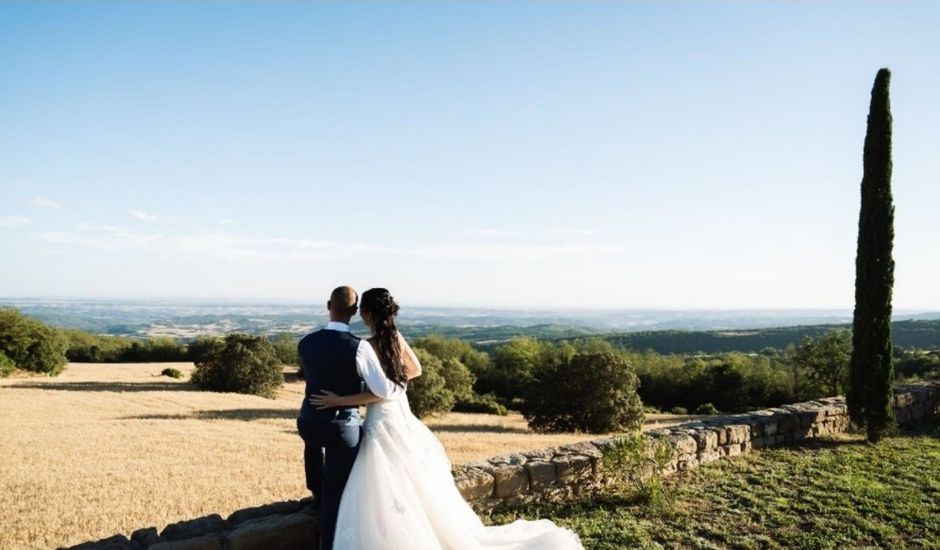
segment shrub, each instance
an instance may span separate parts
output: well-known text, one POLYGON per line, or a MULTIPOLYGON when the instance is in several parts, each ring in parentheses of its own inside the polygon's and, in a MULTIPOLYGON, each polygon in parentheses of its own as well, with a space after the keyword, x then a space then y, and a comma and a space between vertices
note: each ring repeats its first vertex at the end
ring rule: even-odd
POLYGON ((632 368, 622 354, 607 352, 579 352, 566 361, 556 361, 540 369, 536 380, 527 391, 522 411, 532 429, 539 431, 580 431, 595 433, 638 429, 642 423, 643 415, 642 404, 637 394, 638 380, 632 368))
POLYGON ((719 414, 718 409, 711 403, 704 403, 698 407, 694 410, 694 414, 699 415, 714 415, 719 414))
POLYGON ((935 378, 940 372, 940 355, 936 352, 928 352, 916 350, 902 353, 900 357, 896 360, 895 369, 899 377, 907 380, 911 380, 915 378, 924 379, 928 379, 935 378))
POLYGON ((46 325, 35 319, 22 315, 18 310, 11 308, 0 308, 0 349, 19 369, 56 376, 61 372, 67 362, 65 354, 67 343, 61 332, 46 325))
POLYGON ((161 371, 161 376, 166 376, 177 379, 181 379, 183 377, 183 373, 179 370, 174 368, 166 368, 161 371))
POLYGON ((667 439, 649 439, 638 432, 624 436, 615 438, 610 445, 602 449, 605 475, 616 483, 610 486, 615 491, 637 499, 655 509, 666 511, 672 507, 672 497, 666 492, 662 480, 661 473, 672 459, 673 450, 667 439))
MULTIPOLYGON (((692 411, 706 403, 711 403, 721 411, 738 412, 758 408, 776 406, 797 401, 794 380, 800 378, 793 375, 792 366, 779 357, 749 356, 738 352, 707 357, 684 358, 679 356, 667 356, 649 352, 643 354, 629 353, 629 360, 634 364, 641 383, 639 393, 644 403, 668 412, 677 407, 692 411)), ((812 399, 821 395, 809 394, 805 399, 812 399)))
POLYGON ((273 338, 271 342, 280 361, 285 365, 299 365, 298 345, 299 339, 288 333, 282 333, 273 338))
POLYGON ((118 362, 131 344, 132 339, 109 335, 98 335, 75 329, 63 329, 61 331, 68 343, 66 354, 67 359, 72 362, 118 362))
POLYGON ((196 363, 213 354, 220 352, 225 345, 223 338, 216 336, 199 336, 187 345, 187 354, 188 360, 196 363))
POLYGON ((680 406, 676 406, 669 410, 670 414, 682 415, 686 415, 688 414, 688 410, 684 407, 680 406))
POLYGON ((205 353, 196 364, 196 368, 192 375, 191 379, 196 386, 211 391, 244 393, 273 398, 276 391, 284 382, 281 364, 273 347, 267 338, 241 334, 232 334, 225 337, 222 347, 205 353))
POLYGON ((0 351, 0 377, 6 377, 13 373, 16 369, 16 366, 12 359, 6 356, 4 352, 0 351))
POLYGON ((131 342, 130 346, 122 352, 119 361, 124 362, 175 362, 186 361, 189 357, 186 346, 177 340, 167 337, 155 337, 145 340, 135 340, 131 342))
POLYGON ((508 409, 499 402, 496 397, 492 394, 481 395, 473 394, 470 399, 459 401, 453 406, 453 411, 458 412, 491 414, 503 416, 508 415, 508 409))
POLYGON ((422 366, 422 375, 409 381, 407 391, 411 409, 416 416, 420 418, 435 414, 447 413, 451 410, 455 402, 453 392, 447 387, 447 383, 443 375, 444 365, 440 359, 421 348, 414 350, 422 366))

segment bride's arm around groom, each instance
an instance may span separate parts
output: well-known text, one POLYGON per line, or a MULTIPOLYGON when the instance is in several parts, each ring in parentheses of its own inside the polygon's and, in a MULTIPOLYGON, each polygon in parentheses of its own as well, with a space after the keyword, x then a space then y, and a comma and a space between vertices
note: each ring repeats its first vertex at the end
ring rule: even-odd
MULTIPOLYGON (((368 357, 368 351, 363 361, 357 361, 357 365, 363 365, 360 374, 365 382, 368 391, 350 395, 341 396, 326 390, 310 396, 310 403, 318 409, 326 409, 338 407, 349 407, 361 405, 386 399, 397 392, 406 390, 391 382, 385 375, 373 350, 372 357, 368 357)), ((409 380, 422 375, 422 366, 415 353, 403 336, 399 332, 398 336, 401 349, 405 373, 409 380)), ((364 350, 370 349, 372 345, 363 347, 364 350)))

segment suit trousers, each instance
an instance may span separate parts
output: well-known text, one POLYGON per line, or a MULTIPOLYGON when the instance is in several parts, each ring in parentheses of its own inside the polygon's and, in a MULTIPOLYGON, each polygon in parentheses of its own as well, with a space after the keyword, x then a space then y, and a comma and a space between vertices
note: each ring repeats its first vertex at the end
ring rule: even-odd
POLYGON ((320 503, 319 520, 320 550, 330 550, 333 542, 339 505, 348 478, 356 458, 362 434, 361 419, 357 415, 351 418, 333 419, 298 419, 297 426, 305 446, 304 454, 307 485, 320 503))

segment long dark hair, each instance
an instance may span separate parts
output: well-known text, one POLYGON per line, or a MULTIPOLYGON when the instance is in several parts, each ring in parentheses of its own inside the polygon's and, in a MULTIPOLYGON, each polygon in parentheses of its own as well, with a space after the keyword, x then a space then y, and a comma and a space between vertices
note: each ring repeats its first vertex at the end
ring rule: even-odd
POLYGON ((398 385, 403 387, 407 381, 402 358, 402 351, 399 341, 399 337, 394 318, 398 313, 399 307, 387 289, 381 288, 373 288, 364 292, 361 297, 360 306, 361 311, 368 312, 373 322, 374 336, 369 340, 372 342, 385 373, 389 380, 398 385))

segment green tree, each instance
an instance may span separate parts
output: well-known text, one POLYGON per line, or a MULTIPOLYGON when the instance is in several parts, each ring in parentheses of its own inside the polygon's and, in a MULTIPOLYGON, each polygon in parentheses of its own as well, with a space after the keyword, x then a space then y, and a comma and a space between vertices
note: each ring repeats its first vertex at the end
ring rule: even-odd
POLYGON ((447 389, 451 392, 454 398, 455 402, 464 402, 471 401, 475 395, 473 391, 473 385, 475 378, 468 368, 458 359, 454 358, 450 358, 442 361, 442 365, 441 374, 444 378, 447 389))
POLYGON ((591 433, 638 430, 643 420, 643 405, 637 393, 639 381, 630 364, 622 354, 606 352, 575 353, 568 361, 556 361, 539 369, 537 379, 530 386, 526 393, 522 411, 531 428, 538 431, 581 431, 591 433))
POLYGON ((19 310, 12 308, 0 308, 0 352, 4 353, 20 369, 55 376, 59 374, 68 362, 66 357, 67 341, 60 331, 46 325, 35 319, 23 315, 19 310))
POLYGON ((222 337, 204 335, 196 338, 188 344, 187 349, 188 360, 195 362, 199 362, 210 355, 218 352, 224 347, 225 343, 222 337))
POLYGON ((839 329, 828 332, 816 339, 807 336, 793 353, 793 361, 799 366, 801 370, 819 390, 831 396, 839 395, 843 393, 847 385, 849 364, 852 350, 852 335, 848 330, 839 329))
POLYGON ((454 407, 455 399, 454 394, 448 387, 443 374, 445 369, 444 364, 441 360, 424 349, 416 348, 415 352, 422 366, 422 375, 408 382, 407 392, 412 412, 418 417, 422 418, 431 415, 449 412, 454 407))
POLYGON ((285 333, 281 333, 270 340, 274 347, 278 357, 282 364, 295 366, 299 365, 298 344, 299 339, 291 334, 285 333))
POLYGON ((16 366, 12 359, 9 358, 4 352, 0 351, 0 377, 6 377, 13 373, 16 369, 16 366))
POLYGON ((492 355, 492 367, 479 377, 476 389, 480 393, 486 393, 491 392, 507 402, 517 398, 521 398, 533 381, 536 369, 550 361, 552 357, 553 347, 530 337, 517 337, 495 349, 492 355))
POLYGON ((413 343, 414 347, 421 347, 442 360, 457 359, 462 363, 477 377, 486 372, 490 367, 490 358, 488 354, 475 348, 468 342, 455 338, 438 335, 430 335, 417 339, 413 343))
POLYGON ((281 362, 268 338, 235 333, 227 335, 222 346, 203 355, 196 363, 196 367, 191 377, 192 382, 201 388, 211 391, 245 393, 274 399, 276 390, 284 383, 281 362))
POLYGON ((878 442, 894 425, 892 402, 894 377, 891 332, 892 291, 894 282, 893 237, 894 208, 891 189, 892 159, 892 120, 889 95, 890 73, 889 69, 881 69, 877 74, 872 90, 864 149, 856 265, 855 300, 850 377, 847 400, 850 416, 856 423, 866 426, 868 441, 878 442))

